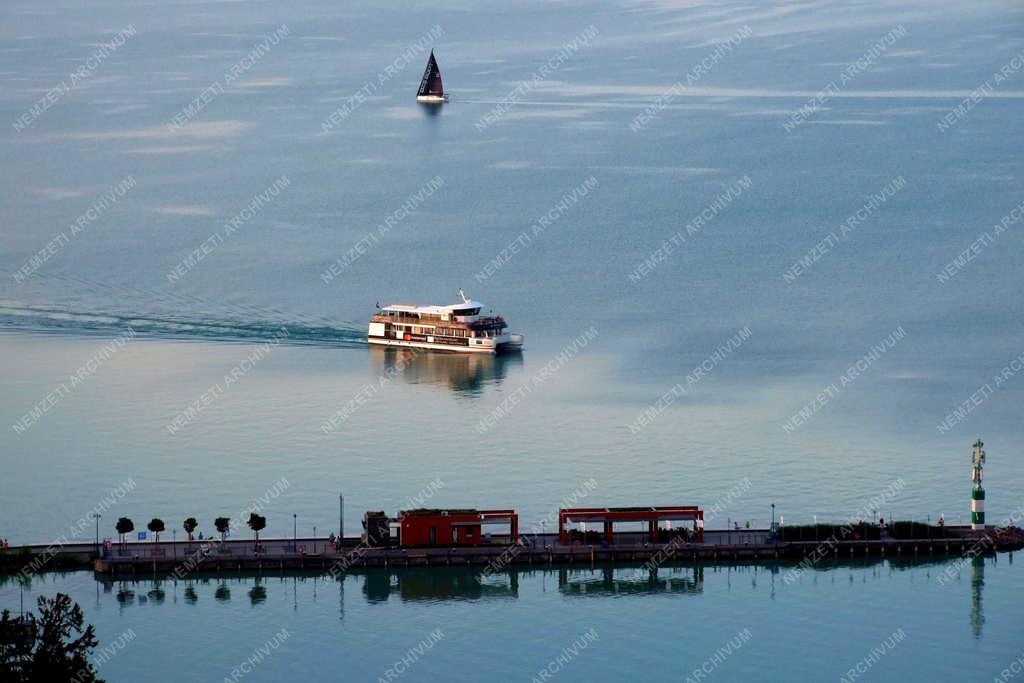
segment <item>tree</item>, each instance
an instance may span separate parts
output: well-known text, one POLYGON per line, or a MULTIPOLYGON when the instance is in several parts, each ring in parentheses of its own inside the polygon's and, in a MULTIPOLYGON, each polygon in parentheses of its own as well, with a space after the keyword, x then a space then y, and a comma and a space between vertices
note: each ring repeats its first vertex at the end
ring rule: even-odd
POLYGON ((150 532, 154 533, 155 537, 154 543, 159 541, 159 534, 165 530, 165 524, 160 518, 154 518, 148 523, 147 527, 150 532))
POLYGON ((219 517, 215 519, 215 527, 217 531, 221 534, 221 539, 224 543, 226 533, 229 531, 230 525, 230 518, 223 517, 219 517))
POLYGON ((183 523, 183 528, 186 532, 188 536, 188 540, 191 542, 193 539, 193 534, 194 530, 198 527, 198 522, 194 517, 190 517, 185 519, 183 523))
POLYGON ((5 609, 0 617, 0 680, 7 681, 28 681, 31 670, 31 664, 36 636, 36 622, 32 614, 19 618, 12 618, 10 611, 5 609))
POLYGON ((251 513, 247 524, 255 533, 255 547, 258 547, 259 541, 259 532, 265 528, 266 524, 266 517, 253 512, 251 513))
POLYGON ((90 660, 91 651, 98 645, 93 625, 84 625, 84 617, 80 606, 65 594, 59 593, 52 600, 42 596, 38 598, 39 616, 29 614, 23 617, 13 618, 7 609, 0 617, 0 680, 22 683, 31 683, 47 681, 74 681, 84 683, 101 683, 90 660))
POLYGON ((125 517, 120 517, 117 521, 115 525, 116 530, 120 536, 121 547, 124 548, 125 544, 125 536, 130 533, 135 529, 133 521, 129 518, 125 517))

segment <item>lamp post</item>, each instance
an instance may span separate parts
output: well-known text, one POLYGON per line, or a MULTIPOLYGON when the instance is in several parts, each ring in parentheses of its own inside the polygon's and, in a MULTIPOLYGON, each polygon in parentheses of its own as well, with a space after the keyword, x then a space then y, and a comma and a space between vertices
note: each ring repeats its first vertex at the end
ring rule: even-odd
POLYGON ((93 512, 92 515, 95 521, 95 551, 98 558, 99 556, 99 543, 98 530, 99 520, 101 516, 97 513, 93 512))
POLYGON ((772 516, 771 519, 771 530, 774 531, 775 529, 775 507, 776 507, 774 503, 771 503, 772 516))
POLYGON ((176 529, 172 529, 172 556, 176 559, 176 529))
POLYGON ((297 514, 293 513, 293 545, 292 552, 295 552, 297 549, 297 514))

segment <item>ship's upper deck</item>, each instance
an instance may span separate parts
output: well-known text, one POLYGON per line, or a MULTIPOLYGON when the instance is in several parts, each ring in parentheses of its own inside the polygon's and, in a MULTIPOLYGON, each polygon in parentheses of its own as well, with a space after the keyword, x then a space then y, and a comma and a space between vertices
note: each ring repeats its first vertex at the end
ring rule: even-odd
POLYGON ((441 317, 446 316, 468 317, 477 316, 484 307, 484 303, 468 300, 460 303, 441 306, 434 305, 426 306, 419 306, 408 304, 393 304, 380 308, 380 314, 387 315, 391 312, 403 315, 416 314, 420 316, 432 316, 441 317))
POLYGON ((500 315, 494 315, 492 311, 485 315, 480 315, 485 306, 482 302, 471 300, 460 290, 461 302, 456 304, 419 306, 411 304, 393 304, 382 307, 373 316, 370 322, 395 323, 408 323, 429 326, 452 327, 477 330, 501 330, 508 326, 500 315))

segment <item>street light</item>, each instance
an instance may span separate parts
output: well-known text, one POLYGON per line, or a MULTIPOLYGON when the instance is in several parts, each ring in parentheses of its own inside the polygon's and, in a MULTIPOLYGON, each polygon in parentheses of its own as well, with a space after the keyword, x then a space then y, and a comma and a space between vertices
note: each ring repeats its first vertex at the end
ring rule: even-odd
POLYGON ((92 515, 95 521, 96 526, 95 529, 95 551, 98 559, 99 555, 99 543, 98 530, 99 520, 101 516, 97 513, 93 512, 92 515))
POLYGON ((771 530, 773 530, 774 532, 775 526, 775 507, 776 507, 774 503, 771 503, 772 514, 771 523, 771 530))
POLYGON ((297 548, 297 514, 293 513, 293 545, 292 552, 295 552, 297 548))

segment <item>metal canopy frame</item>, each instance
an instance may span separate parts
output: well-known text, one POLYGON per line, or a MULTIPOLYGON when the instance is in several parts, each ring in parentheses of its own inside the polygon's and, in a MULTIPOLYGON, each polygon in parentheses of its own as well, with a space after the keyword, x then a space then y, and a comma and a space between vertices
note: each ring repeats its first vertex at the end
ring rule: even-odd
POLYGON ((569 544, 569 533, 566 527, 567 523, 581 522, 602 523, 605 540, 611 545, 614 541, 614 522, 647 522, 651 541, 657 539, 659 532, 656 525, 662 521, 693 521, 696 526, 695 532, 698 542, 703 542, 703 510, 696 506, 642 506, 640 507, 617 507, 568 508, 559 510, 559 539, 562 544, 569 544))

